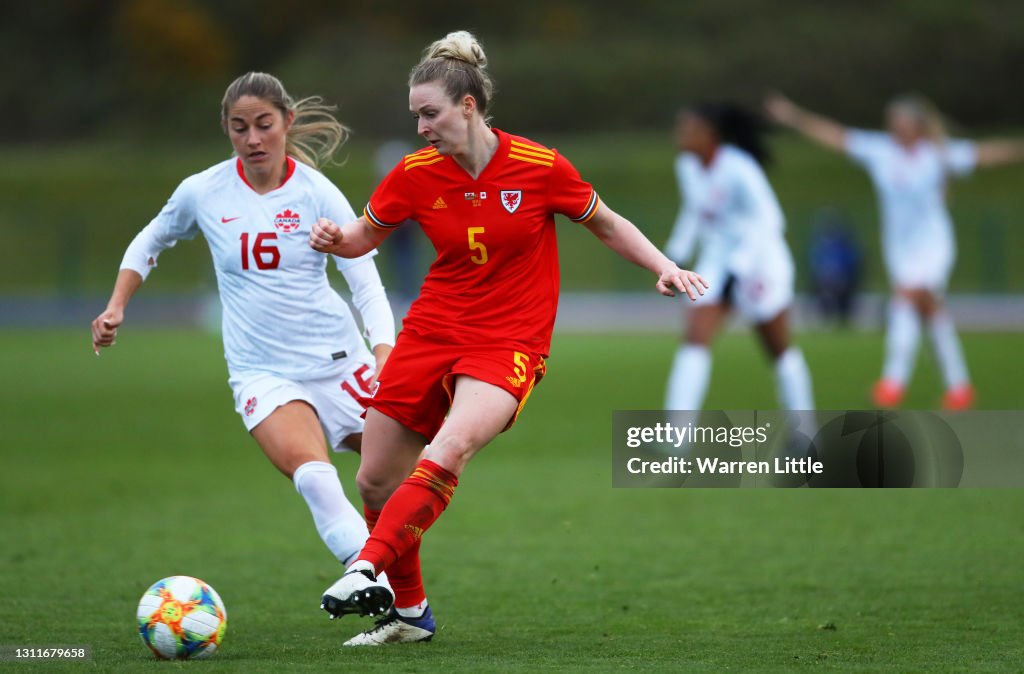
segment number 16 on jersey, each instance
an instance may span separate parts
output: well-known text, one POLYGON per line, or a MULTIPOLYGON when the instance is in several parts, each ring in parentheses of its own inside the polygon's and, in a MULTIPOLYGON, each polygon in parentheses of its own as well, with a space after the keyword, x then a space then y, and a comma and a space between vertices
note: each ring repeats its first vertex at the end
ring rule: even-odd
MULTIPOLYGON (((277 234, 273 232, 261 232, 256 234, 252 248, 252 255, 256 268, 260 270, 277 269, 280 263, 281 255, 280 251, 275 244, 268 244, 264 241, 277 241, 277 234)), ((242 270, 249 270, 250 266, 249 239, 249 233, 245 232, 240 235, 241 247, 241 264, 242 270)))

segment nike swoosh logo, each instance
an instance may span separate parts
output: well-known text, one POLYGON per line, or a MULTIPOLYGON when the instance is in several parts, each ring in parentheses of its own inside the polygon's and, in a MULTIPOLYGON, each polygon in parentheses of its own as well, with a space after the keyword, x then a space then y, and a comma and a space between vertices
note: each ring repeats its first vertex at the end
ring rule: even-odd
POLYGON ((231 217, 233 218, 226 218, 222 216, 221 219, 222 224, 226 224, 235 220, 240 219, 241 216, 231 217))

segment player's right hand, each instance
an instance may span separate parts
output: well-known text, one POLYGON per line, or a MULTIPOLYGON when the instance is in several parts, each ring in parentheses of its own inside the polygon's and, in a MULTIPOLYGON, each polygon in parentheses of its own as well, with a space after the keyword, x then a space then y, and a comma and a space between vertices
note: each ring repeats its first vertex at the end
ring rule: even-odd
POLYGON ((124 318, 123 310, 113 309, 109 308, 99 315, 91 324, 93 349, 97 356, 99 355, 99 348, 113 346, 116 342, 117 328, 120 326, 124 318))
POLYGON ((342 243, 343 235, 339 226, 331 220, 321 217, 313 226, 311 230, 309 242, 310 246, 316 251, 324 253, 333 253, 338 246, 342 243))

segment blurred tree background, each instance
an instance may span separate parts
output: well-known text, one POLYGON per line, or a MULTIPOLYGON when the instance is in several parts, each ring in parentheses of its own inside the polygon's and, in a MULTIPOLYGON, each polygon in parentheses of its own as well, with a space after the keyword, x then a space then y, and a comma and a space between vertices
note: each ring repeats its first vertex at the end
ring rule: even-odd
POLYGON ((878 124, 882 100, 909 87, 926 92, 954 119, 968 126, 1014 124, 1024 116, 1024 90, 1015 86, 1024 57, 1024 3, 1014 1, 910 0, 811 1, 719 0, 715 2, 535 0, 498 4, 465 1, 368 3, 351 0, 220 0, 46 0, 7 4, 0 37, 7 72, 0 85, 8 122, 0 127, 0 140, 18 142, 130 133, 152 136, 157 125, 166 127, 157 134, 216 134, 216 103, 228 81, 244 70, 261 69, 277 73, 297 95, 321 94, 340 105, 344 119, 363 135, 390 135, 406 121, 404 80, 424 45, 454 28, 475 30, 487 49, 500 92, 495 111, 497 124, 536 131, 578 132, 663 126, 681 102, 698 97, 730 97, 754 103, 767 88, 776 88, 859 124, 878 124))
MULTIPOLYGON (((909 89, 926 93, 968 136, 1024 128, 1024 90, 1014 84, 1024 63, 1024 3, 1013 1, 910 0, 810 1, 733 0, 598 2, 555 0, 495 4, 454 0, 445 3, 253 0, 42 0, 6 4, 0 31, 0 52, 6 65, 0 88, 5 116, 0 133, 0 294, 102 295, 108 291, 124 248, 183 178, 227 157, 231 150, 219 127, 219 101, 229 81, 249 69, 278 74, 295 97, 319 94, 335 105, 355 135, 340 155, 344 165, 326 170, 359 209, 375 183, 372 156, 379 141, 396 138, 417 143, 407 107, 406 76, 427 43, 460 27, 476 32, 487 50, 498 89, 493 112, 495 125, 559 148, 594 182, 607 202, 636 221, 655 242, 664 242, 678 206, 669 132, 676 110, 690 100, 731 98, 756 108, 766 90, 780 89, 799 101, 851 124, 878 127, 886 98, 909 89)), ((780 160, 769 170, 786 214, 801 289, 807 287, 805 268, 814 215, 827 206, 843 211, 866 249, 868 289, 883 289, 874 198, 865 174, 842 158, 781 133, 772 143, 780 160)), ((953 291, 1024 291, 1024 228, 1020 227, 1022 166, 988 172, 952 189, 951 204, 961 244, 953 291)), ((565 289, 648 289, 648 278, 592 242, 580 228, 559 227, 565 289)), ((205 246, 191 244, 164 257, 148 291, 206 291, 213 283, 205 246)), ((395 272, 385 250, 383 272, 389 282, 395 272)))

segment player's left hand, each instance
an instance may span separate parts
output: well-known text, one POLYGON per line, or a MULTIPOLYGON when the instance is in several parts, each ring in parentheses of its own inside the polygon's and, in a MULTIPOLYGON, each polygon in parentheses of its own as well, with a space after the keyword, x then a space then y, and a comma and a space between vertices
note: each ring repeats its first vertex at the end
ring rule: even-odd
POLYGON ((309 245, 316 251, 324 253, 333 253, 335 248, 341 244, 343 237, 341 229, 337 224, 326 218, 321 217, 313 226, 310 233, 309 245))
POLYGON ((709 287, 708 283, 698 274, 692 271, 684 270, 677 267, 673 267, 662 272, 659 277, 656 287, 659 292, 666 296, 675 296, 677 290, 684 293, 693 301, 704 294, 705 289, 709 287))

